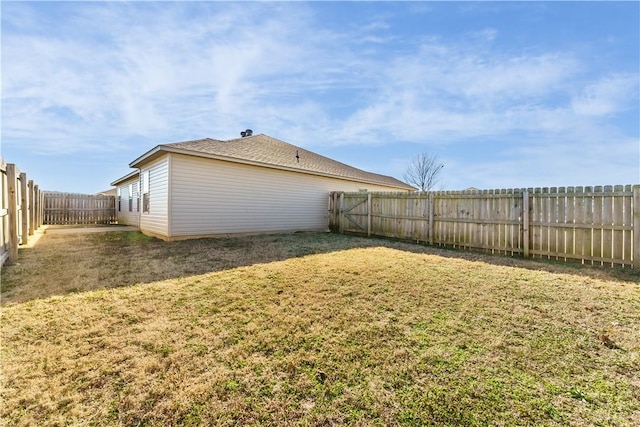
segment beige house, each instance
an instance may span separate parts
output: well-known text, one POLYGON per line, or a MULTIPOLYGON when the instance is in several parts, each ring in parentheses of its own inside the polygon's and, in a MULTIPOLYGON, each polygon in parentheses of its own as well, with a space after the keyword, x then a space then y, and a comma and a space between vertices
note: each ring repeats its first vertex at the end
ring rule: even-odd
POLYGON ((140 204, 139 189, 140 185, 139 180, 139 171, 137 170, 130 173, 110 185, 116 185, 115 193, 116 197, 116 208, 118 223, 122 224, 139 226, 140 216, 140 204))
POLYGON ((168 240, 221 235, 303 231, 324 231, 328 229, 328 198, 330 191, 411 191, 415 188, 392 177, 366 172, 265 135, 250 135, 245 137, 224 141, 206 139, 159 145, 134 160, 129 166, 137 170, 111 183, 117 190, 118 222, 139 226, 141 232, 168 240))

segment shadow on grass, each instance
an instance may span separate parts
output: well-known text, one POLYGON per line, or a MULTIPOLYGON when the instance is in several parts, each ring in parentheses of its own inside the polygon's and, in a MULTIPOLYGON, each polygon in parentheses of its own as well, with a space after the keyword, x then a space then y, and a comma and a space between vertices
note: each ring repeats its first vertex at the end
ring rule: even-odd
POLYGON ((611 266, 611 263, 602 265, 598 262, 592 264, 587 262, 583 264, 579 260, 546 258, 523 258, 520 254, 508 255, 497 253, 493 254, 487 251, 473 249, 455 248, 448 246, 430 246, 422 242, 416 243, 391 238, 375 237, 375 240, 389 243, 385 245, 375 245, 394 247, 400 245, 402 250, 417 253, 428 253, 448 258, 454 258, 500 266, 514 267, 537 271, 543 271, 562 274, 573 274, 605 280, 633 282, 640 284, 640 271, 632 269, 631 267, 611 266))
POLYGON ((214 238, 165 242, 145 235, 137 231, 111 231, 106 233, 51 235, 45 234, 33 248, 20 249, 20 263, 2 268, 2 303, 21 302, 58 295, 187 277, 246 266, 285 260, 302 256, 371 247, 386 247, 409 252, 435 255, 497 265, 560 273, 577 274, 605 280, 640 282, 640 273, 630 269, 584 266, 580 264, 544 260, 525 260, 519 257, 507 257, 467 251, 438 248, 381 238, 372 238, 326 233, 300 233, 214 238))

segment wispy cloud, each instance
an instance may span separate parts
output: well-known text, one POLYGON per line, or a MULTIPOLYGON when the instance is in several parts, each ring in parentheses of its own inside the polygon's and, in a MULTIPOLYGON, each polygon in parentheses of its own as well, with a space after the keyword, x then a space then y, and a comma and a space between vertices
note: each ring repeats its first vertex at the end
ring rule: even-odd
POLYGON ((558 93, 575 73, 577 60, 562 58, 553 54, 534 56, 502 57, 488 54, 482 55, 470 52, 464 52, 445 44, 424 46, 414 55, 395 59, 383 72, 385 83, 379 82, 377 91, 360 110, 354 113, 347 122, 345 139, 350 142, 346 135, 359 135, 366 129, 372 134, 379 134, 378 140, 389 137, 416 142, 431 140, 435 143, 466 139, 471 136, 501 135, 512 131, 539 125, 538 120, 531 120, 533 115, 541 115, 556 108, 545 103, 549 97, 558 98, 558 93))
POLYGON ((624 74, 615 74, 607 76, 584 86, 580 94, 573 99, 572 105, 576 114, 588 116, 607 116, 621 112, 633 107, 638 95, 640 75, 636 74, 624 74))

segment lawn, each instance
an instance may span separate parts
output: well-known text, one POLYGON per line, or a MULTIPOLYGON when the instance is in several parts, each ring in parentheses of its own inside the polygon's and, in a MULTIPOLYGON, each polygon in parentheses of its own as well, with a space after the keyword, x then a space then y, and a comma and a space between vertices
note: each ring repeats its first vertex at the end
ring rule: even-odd
POLYGON ((20 264, 2 268, 2 299, 0 413, 5 425, 575 425, 635 425, 640 416, 640 276, 623 271, 544 263, 441 250, 383 240, 310 233, 200 240, 164 243, 133 231, 88 235, 44 236, 34 248, 20 250, 20 264))

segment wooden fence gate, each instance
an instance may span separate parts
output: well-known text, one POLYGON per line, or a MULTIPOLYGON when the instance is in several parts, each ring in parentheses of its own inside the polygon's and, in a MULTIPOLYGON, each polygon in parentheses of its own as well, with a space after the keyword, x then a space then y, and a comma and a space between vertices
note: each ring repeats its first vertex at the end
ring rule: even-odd
POLYGON ((492 253, 568 261, 575 260, 583 263, 640 268, 640 185, 639 186, 563 187, 554 188, 448 191, 421 193, 353 193, 333 192, 330 197, 330 227, 332 231, 381 236, 411 240, 435 245, 484 250, 492 253))
POLYGON ((78 194, 72 193, 44 192, 44 224, 51 225, 84 224, 108 224, 117 222, 116 203, 116 196, 78 194))

